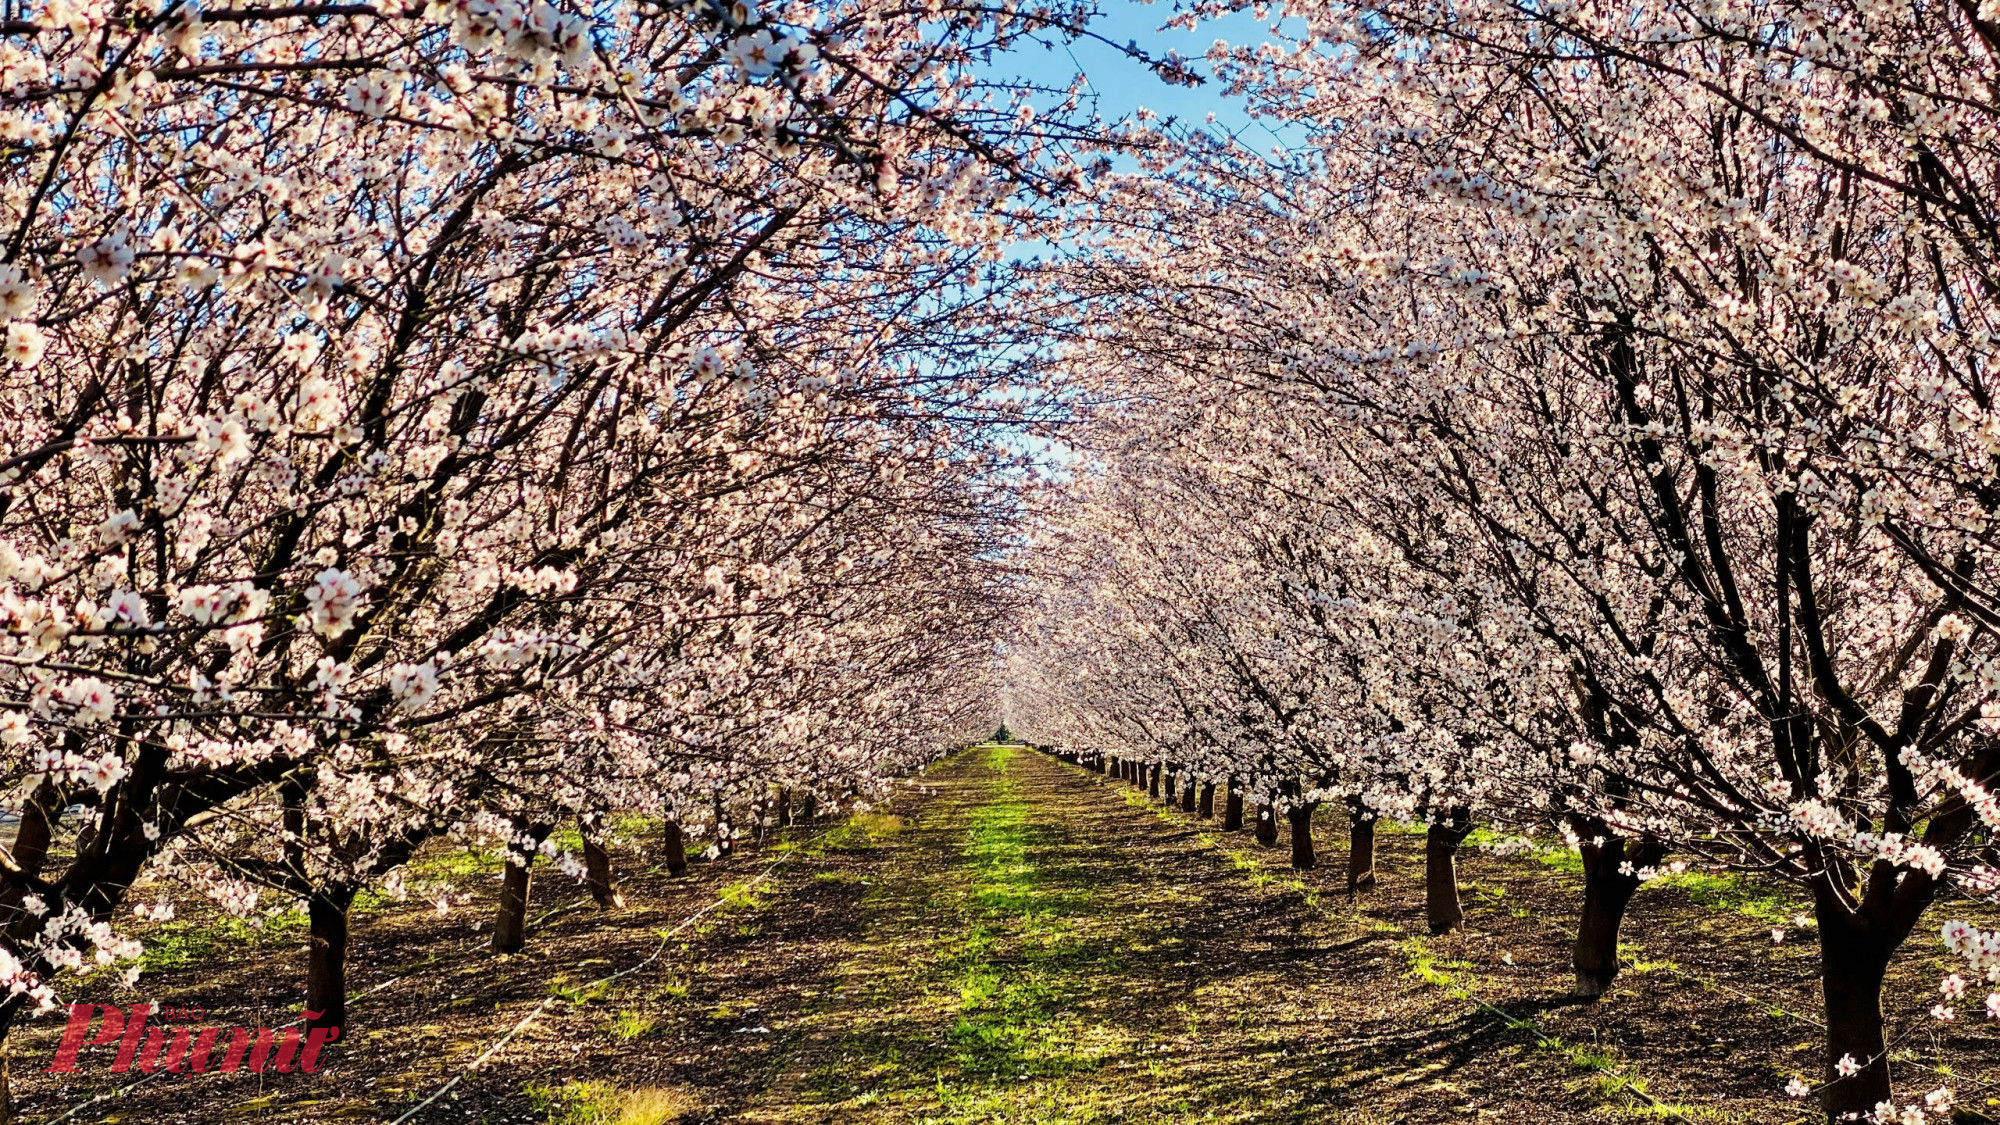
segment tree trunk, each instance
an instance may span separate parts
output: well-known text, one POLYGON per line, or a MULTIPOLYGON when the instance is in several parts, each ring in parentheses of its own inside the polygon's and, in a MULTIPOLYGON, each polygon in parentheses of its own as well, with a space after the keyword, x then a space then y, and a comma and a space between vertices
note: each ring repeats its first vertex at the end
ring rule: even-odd
POLYGON ((1348 893, 1353 896, 1364 890, 1372 890, 1376 886, 1375 855, 1376 815, 1357 799, 1349 798, 1350 843, 1348 869, 1348 893))
MULTIPOLYGON (((26 875, 39 876, 45 864, 52 838, 54 814, 60 814, 53 806, 59 798, 52 785, 44 781, 24 804, 14 843, 11 850, 15 863, 26 875)), ((8 883, 0 892, 0 924, 11 921, 25 896, 23 888, 8 883)))
POLYGON ((779 788, 777 800, 777 822, 779 827, 788 827, 792 825, 793 821, 791 795, 789 788, 779 788))
POLYGON ((1257 807, 1257 822, 1253 836, 1260 846, 1268 847, 1275 846, 1277 839, 1277 832, 1274 808, 1268 803, 1258 802, 1257 807))
POLYGON ((347 1021, 345 1008, 346 998, 345 959, 349 937, 349 911, 358 888, 338 887, 324 889, 308 898, 309 936, 305 1009, 320 1013, 319 1018, 307 1022, 306 1029, 345 1028, 347 1021))
POLYGON ((1287 809, 1286 816, 1289 822, 1292 853, 1291 864, 1295 870, 1308 870, 1316 867, 1316 858, 1311 832, 1311 822, 1316 803, 1293 804, 1287 809))
POLYGON ((1826 891, 1816 893, 1827 1035, 1821 1101, 1829 1122, 1845 1115, 1870 1113, 1878 1103, 1892 1099, 1892 1085, 1886 1050, 1881 1003, 1881 988, 1894 945, 1882 940, 1878 930, 1837 903, 1826 902, 1826 891), (1835 1067, 1844 1056, 1851 1056, 1863 1069, 1851 1076, 1842 1078, 1835 1067))
POLYGON ((1171 807, 1178 804, 1178 790, 1177 785, 1178 767, 1168 763, 1164 768, 1164 775, 1161 786, 1155 795, 1163 798, 1164 803, 1171 807))
MULTIPOLYGON (((517 952, 524 947, 526 916, 530 895, 531 864, 537 852, 531 848, 525 850, 511 839, 508 846, 509 858, 504 874, 501 897, 496 915, 492 949, 500 954, 517 952)), ((551 829, 544 826, 531 826, 517 830, 517 835, 524 832, 537 846, 551 829)))
POLYGON ((1430 933, 1443 934, 1456 930, 1463 925, 1463 914, 1458 891, 1455 858, 1462 843, 1471 830, 1471 819, 1467 810, 1452 810, 1445 820, 1432 822, 1426 833, 1426 910, 1430 933))
POLYGON ((795 820, 799 823, 810 823, 817 817, 817 794, 809 790, 801 798, 795 820))
POLYGON ((1225 808, 1222 827, 1224 831, 1240 831, 1243 826, 1243 797, 1235 776, 1229 776, 1226 781, 1225 808))
POLYGON ((1196 800, 1197 784, 1191 771, 1185 778, 1181 801, 1181 811, 1185 813, 1194 813, 1196 809, 1196 800))
POLYGON ((1213 781, 1206 781, 1201 784, 1197 807, 1197 815, 1204 820, 1211 820, 1214 816, 1214 797, 1215 785, 1213 781))
POLYGON ((1161 771, 1162 767, 1161 763, 1153 763, 1148 771, 1148 795, 1150 799, 1158 800, 1160 793, 1161 771))
MULTIPOLYGON (((1640 883, 1636 874, 1624 874, 1619 869, 1629 861, 1626 839, 1606 833, 1602 846, 1586 838, 1580 847, 1585 873, 1585 899, 1573 956, 1577 997, 1594 1000, 1607 991, 1619 973, 1617 946, 1623 915, 1640 883)), ((1629 851, 1632 868, 1654 865, 1665 850, 1660 845, 1639 840, 1629 851)))
POLYGON ((684 835, 681 827, 676 821, 668 820, 665 824, 665 863, 671 876, 680 877, 685 875, 688 867, 685 851, 684 835))
POLYGON ((622 908, 625 904, 617 885, 614 872, 609 855, 600 843, 585 834, 583 843, 588 889, 596 905, 601 909, 622 908))

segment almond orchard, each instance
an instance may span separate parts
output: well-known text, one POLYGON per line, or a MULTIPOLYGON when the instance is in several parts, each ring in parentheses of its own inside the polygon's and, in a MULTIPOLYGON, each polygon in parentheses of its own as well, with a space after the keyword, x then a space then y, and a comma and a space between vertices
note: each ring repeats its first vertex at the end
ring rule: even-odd
MULTIPOLYGON (((0 985, 2 1118, 109 1121, 128 1088, 157 1076, 167 1120, 212 1121, 275 1078, 275 1120, 708 1121, 1417 1121, 1466 1119, 1457 1086, 1405 1103, 1249 1094, 1278 1065, 1254 1062, 1160 1093, 1176 1070, 1131 1071, 1077 1029, 1119 958, 1078 960, 1021 920, 1113 917, 1125 882, 1185 882, 1217 853, 1296 888, 1288 910, 1415 908, 1405 949, 1487 933, 1486 870, 1562 871, 1564 965, 1534 1003, 1495 1006, 1468 979, 1411 971, 1550 1053, 1542 1009, 1615 1014, 1651 957, 1698 976, 1707 956, 1627 917, 1698 879, 1796 902, 1767 945, 1810 946, 1810 999, 1765 1046, 1741 1045, 1741 1097, 1726 1110, 1666 1096, 1679 1057, 1621 1041, 1617 1097, 1582 1107, 1496 1102, 1499 1119, 1946 1122, 2000 1116, 2000 674, 2000 8, 1991 3, 1808 4, 1782 0, 1295 0, 1291 3, 432 0, 428 3, 7 0, 0 34, 0 684, 0 985), (769 1074, 753 1093, 667 1064, 640 1096, 544 1082, 555 992, 508 995, 440 1070, 315 1111, 309 1074, 227 1079, 158 1046, 79 1056, 90 1083, 52 1085, 48 1052, 77 1007, 231 1003, 235 966, 327 1046, 318 1065, 361 1075, 371 1003, 438 1004, 412 978, 602 963, 579 1007, 707 962, 792 966, 715 991, 710 1067, 769 1074), (940 1062, 902 1092, 829 1093, 864 1068, 852 973, 885 950, 955 972, 1002 934, 1029 947, 972 984, 913 983, 908 1012, 970 1074, 968 1029, 1029 971, 1046 991, 1024 1042, 1063 1026, 1068 1070, 1023 1045, 956 1102, 940 1062), (1171 860, 1064 833, 1149 806, 1215 843, 1171 860), (960 900, 970 929, 924 961, 926 912, 960 900), (1118 83, 1206 115, 1108 105, 1118 83), (781 911, 768 930, 701 920, 717 908, 781 911), (1125 68, 1113 83, 1070 70, 1084 48, 1125 68), (596 909, 544 912, 537 875, 596 909), (815 961, 806 946, 858 925, 873 933, 815 961), (195 924, 244 940, 183 957, 195 924), (827 997, 780 1020, 772 987, 827 997)), ((575 1055, 622 1056, 673 1021, 632 1008, 575 1055)))

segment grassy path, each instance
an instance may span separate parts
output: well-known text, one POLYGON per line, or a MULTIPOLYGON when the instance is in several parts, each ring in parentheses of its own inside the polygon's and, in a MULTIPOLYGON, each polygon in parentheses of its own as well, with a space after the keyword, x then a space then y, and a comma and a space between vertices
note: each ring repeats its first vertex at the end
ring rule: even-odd
POLYGON ((928 775, 935 792, 883 856, 854 944, 825 1000, 801 1017, 796 1047, 771 1091, 741 1112, 740 1120, 759 1122, 1253 1122, 1462 1120, 1503 1110, 1466 1093, 1490 1082, 1505 1090, 1504 1104, 1531 1105, 1537 1092, 1571 1103, 1576 1080, 1568 1061, 1534 1049, 1521 1031, 1411 974, 1396 928, 1354 917, 1331 925, 1310 888, 1218 850, 1204 832, 1136 808, 1102 782, 1025 750, 980 747, 928 775))

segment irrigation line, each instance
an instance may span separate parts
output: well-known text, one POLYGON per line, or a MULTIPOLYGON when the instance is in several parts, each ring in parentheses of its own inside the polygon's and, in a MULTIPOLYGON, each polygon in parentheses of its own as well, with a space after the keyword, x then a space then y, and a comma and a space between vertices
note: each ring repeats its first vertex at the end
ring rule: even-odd
MULTIPOLYGON (((136 1089, 167 1073, 180 1073, 163 1069, 154 1070, 143 1077, 123 1087, 93 1097, 73 1107, 58 1117, 49 1120, 45 1125, 60 1125, 92 1106, 102 1102, 119 1099, 136 1089)), ((386 989, 392 985, 408 978, 408 973, 377 985, 359 994, 348 1003, 355 1004, 386 989)), ((274 1030, 282 1030, 304 1022, 302 1015, 274 1030)))
MULTIPOLYGON (((394 1120, 390 1125, 405 1125, 410 1119, 442 1098, 547 1010, 558 997, 551 996, 542 1000, 503 1035, 435 1092, 394 1120)), ((586 989, 608 984, 647 967, 659 958, 678 935, 732 897, 727 894, 717 897, 662 935, 660 943, 646 959, 632 966, 588 983, 586 989)), ((805 844, 824 836, 830 828, 791 848, 767 866, 758 876, 741 886, 742 890, 753 888, 768 879, 775 870, 802 852, 805 844)))

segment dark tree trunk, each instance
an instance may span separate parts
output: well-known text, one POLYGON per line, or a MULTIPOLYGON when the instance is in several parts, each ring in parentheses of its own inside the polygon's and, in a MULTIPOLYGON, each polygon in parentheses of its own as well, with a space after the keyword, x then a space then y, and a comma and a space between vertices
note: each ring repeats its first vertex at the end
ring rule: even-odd
POLYGON ((1595 1000, 1607 991, 1619 973, 1617 946, 1623 915, 1640 883, 1635 869, 1656 864, 1664 853, 1662 845, 1645 840, 1631 842, 1607 832, 1601 836, 1582 840, 1580 848, 1585 874, 1585 898, 1573 955, 1576 983, 1575 996, 1595 1000), (1630 861, 1634 874, 1623 874, 1619 868, 1630 861), (1593 842, 1600 837, 1604 844, 1593 842))
POLYGON ((1821 889, 1815 894, 1820 944, 1827 1035, 1821 1101, 1830 1122, 1848 1114, 1868 1114, 1878 1103, 1892 1099, 1891 1075, 1886 1054, 1881 995, 1886 968, 1896 944, 1884 940, 1879 928, 1830 899, 1830 890, 1821 889), (1849 1077, 1841 1077, 1835 1067, 1844 1056, 1851 1056, 1863 1069, 1849 1077))
POLYGON ((1226 779, 1225 808, 1222 827, 1224 831, 1240 831, 1243 826, 1243 795, 1235 777, 1231 776, 1226 779))
POLYGON ((1194 813, 1196 809, 1196 800, 1197 784, 1191 772, 1185 779, 1181 802, 1181 811, 1185 813, 1194 813))
POLYGON ((1164 803, 1171 807, 1178 803, 1178 791, 1177 787, 1178 767, 1168 763, 1164 768, 1164 774, 1160 788, 1154 794, 1163 798, 1164 803))
POLYGON ((817 800, 816 793, 807 790, 800 799, 798 811, 795 818, 798 823, 809 823, 816 819, 817 813, 817 800))
POLYGON ((688 866, 685 851, 684 835, 681 827, 676 821, 668 820, 665 824, 664 838, 665 862, 670 875, 674 877, 685 876, 688 866))
POLYGON ((793 822, 791 794, 789 788, 780 788, 777 799, 777 822, 779 827, 790 827, 793 822))
POLYGON ((1297 870, 1307 870, 1316 867, 1316 857, 1311 832, 1311 822, 1316 803, 1294 804, 1287 809, 1286 815, 1290 828, 1291 850, 1291 866, 1297 870))
MULTIPOLYGON (((59 798, 53 786, 45 780, 24 804, 14 843, 11 851, 16 864, 27 875, 39 877, 46 861, 53 833, 53 815, 60 812, 53 807, 59 798)), ((11 921, 25 896, 24 889, 10 883, 0 889, 0 925, 11 921)))
POLYGON ((306 1009, 320 1013, 319 1018, 306 1022, 307 1029, 346 1028, 346 1005, 345 957, 349 938, 349 911, 358 888, 329 888, 308 898, 309 934, 306 1009))
POLYGON ((1254 838, 1260 846, 1268 847, 1275 846, 1277 839, 1277 830, 1274 809, 1269 803, 1258 802, 1257 807, 1257 821, 1254 832, 1254 838))
POLYGON ((1376 887, 1375 854, 1376 815, 1357 798, 1349 798, 1350 841, 1347 884, 1350 896, 1376 887))
POLYGON ((1214 819, 1214 798, 1215 784, 1211 781, 1204 781, 1200 788, 1196 815, 1205 820, 1214 819))
POLYGON ((1468 810, 1454 809, 1444 819, 1431 823, 1426 834, 1426 911, 1430 932, 1434 934, 1448 933, 1462 927, 1463 915, 1458 890, 1455 858, 1462 843, 1471 830, 1471 819, 1468 810))
POLYGON ((596 905, 601 909, 622 908, 625 904, 617 885, 610 857, 600 843, 585 834, 583 843, 588 889, 596 905))
MULTIPOLYGON (((509 859, 504 873, 501 897, 496 915, 492 948, 495 952, 508 953, 518 952, 524 946, 526 917, 530 896, 531 863, 537 853, 533 848, 523 849, 513 840, 508 845, 509 859)), ((534 843, 538 845, 551 829, 545 826, 530 826, 524 830, 534 843)))
POLYGON ((1157 801, 1160 794, 1161 772, 1162 767, 1161 763, 1153 763, 1148 771, 1148 797, 1157 801))

